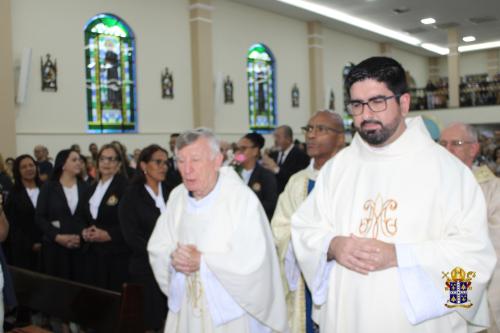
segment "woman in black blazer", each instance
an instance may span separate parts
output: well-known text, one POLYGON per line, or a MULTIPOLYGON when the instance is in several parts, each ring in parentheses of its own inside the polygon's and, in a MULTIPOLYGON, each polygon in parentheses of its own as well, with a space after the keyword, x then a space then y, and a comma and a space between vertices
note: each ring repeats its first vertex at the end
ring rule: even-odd
POLYGON ((83 229, 87 227, 86 220, 86 210, 88 186, 77 177, 81 171, 81 164, 79 155, 75 150, 68 149, 61 151, 57 154, 53 171, 49 180, 42 186, 36 208, 35 221, 42 231, 43 236, 42 245, 43 270, 48 274, 62 278, 84 282, 87 270, 84 252, 85 247, 81 236, 83 229))
POLYGON ((166 202, 171 189, 165 182, 167 167, 167 154, 166 150, 157 145, 150 145, 142 150, 138 160, 137 171, 131 184, 120 201, 119 210, 119 216, 122 229, 126 242, 132 251, 129 267, 130 281, 144 285, 144 311, 145 327, 148 332, 161 330, 164 325, 167 312, 167 299, 158 286, 149 263, 147 248, 147 244, 159 216, 166 208, 166 202))
POLYGON ((107 144, 101 147, 97 157, 97 181, 90 187, 87 214, 90 227, 83 230, 83 238, 89 245, 89 251, 88 255, 90 276, 92 279, 91 283, 99 287, 121 292, 123 283, 127 281, 128 273, 129 250, 124 240, 120 225, 118 214, 118 205, 127 185, 127 180, 120 172, 122 164, 120 151, 113 145, 107 144))
POLYGON ((243 168, 240 173, 243 179, 250 188, 252 189, 259 199, 265 211, 269 221, 270 221, 275 209, 278 197, 276 176, 273 173, 261 166, 258 162, 260 158, 260 151, 265 144, 265 140, 263 136, 257 133, 248 133, 239 140, 238 145, 238 149, 239 159, 243 161, 240 163, 243 168))
POLYGON ((7 198, 5 205, 5 212, 10 225, 9 236, 9 240, 12 265, 30 270, 41 271, 41 254, 40 256, 42 234, 40 229, 35 223, 35 209, 39 194, 41 184, 36 163, 33 157, 29 155, 21 155, 15 159, 13 166, 14 184, 7 198))

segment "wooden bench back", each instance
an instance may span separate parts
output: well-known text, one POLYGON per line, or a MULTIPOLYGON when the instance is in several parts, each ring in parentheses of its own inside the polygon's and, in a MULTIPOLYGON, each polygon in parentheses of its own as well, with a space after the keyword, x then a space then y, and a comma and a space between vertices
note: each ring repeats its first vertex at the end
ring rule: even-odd
POLYGON ((124 284, 122 294, 75 282, 10 266, 11 273, 13 278, 15 290, 19 305, 59 318, 66 322, 74 322, 85 328, 92 328, 98 333, 143 333, 143 304, 142 285, 124 284))

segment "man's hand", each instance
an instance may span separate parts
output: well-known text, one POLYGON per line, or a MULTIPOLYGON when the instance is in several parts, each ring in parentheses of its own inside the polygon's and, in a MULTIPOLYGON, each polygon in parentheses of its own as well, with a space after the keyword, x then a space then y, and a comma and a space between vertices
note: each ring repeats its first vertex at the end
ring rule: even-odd
POLYGON ((177 248, 171 255, 172 261, 172 265, 176 270, 185 274, 190 274, 195 272, 199 270, 200 266, 201 254, 194 245, 181 245, 179 244, 177 248))
POLYGON ((341 236, 334 237, 330 243, 327 255, 328 260, 335 260, 340 264, 349 269, 365 275, 371 272, 386 269, 392 267, 397 266, 397 262, 394 244, 387 243, 373 239, 360 238, 351 234, 349 237, 341 236))
POLYGON ((277 173, 279 172, 279 167, 276 163, 271 157, 266 154, 263 154, 262 157, 261 161, 263 167, 276 174, 277 173))

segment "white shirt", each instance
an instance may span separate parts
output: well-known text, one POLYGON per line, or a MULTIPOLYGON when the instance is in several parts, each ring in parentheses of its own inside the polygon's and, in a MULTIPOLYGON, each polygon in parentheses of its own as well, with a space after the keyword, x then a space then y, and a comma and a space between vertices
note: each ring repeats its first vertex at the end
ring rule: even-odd
POLYGON ((89 205, 91 214, 93 219, 97 219, 97 218, 99 207, 105 194, 109 187, 114 177, 112 177, 105 182, 99 181, 95 191, 89 201, 89 205))
POLYGON ((78 189, 77 184, 72 185, 74 186, 68 187, 63 186, 63 189, 68 205, 72 215, 75 213, 78 202, 78 189))
POLYGON ((35 208, 36 208, 38 198, 40 191, 41 190, 37 187, 33 188, 26 188, 26 191, 30 200, 35 208))
POLYGON ((248 186, 249 181, 254 170, 254 168, 249 170, 243 169, 242 168, 241 175, 243 180, 248 186))
POLYGON ((166 203, 163 197, 162 185, 160 182, 158 185, 158 194, 157 196, 149 185, 145 184, 145 187, 147 191, 155 202, 155 206, 159 209, 162 214, 166 211, 166 203))

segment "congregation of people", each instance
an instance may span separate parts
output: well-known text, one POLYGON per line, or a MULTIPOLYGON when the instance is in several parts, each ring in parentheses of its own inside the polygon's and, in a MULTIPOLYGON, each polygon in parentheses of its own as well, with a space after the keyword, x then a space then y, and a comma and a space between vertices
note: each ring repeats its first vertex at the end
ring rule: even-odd
MULTIPOLYGON (((41 145, 34 147, 34 156, 26 154, 0 161, 0 189, 4 203, 0 204, 0 235, 7 264, 119 292, 126 282, 143 285, 145 331, 150 332, 429 332, 500 332, 500 267, 495 260, 500 253, 500 166, 500 153, 471 126, 455 122, 442 130, 439 142, 433 141, 420 117, 407 118, 411 103, 403 67, 392 58, 372 57, 354 66, 344 82, 350 97, 347 105, 356 132, 347 144, 343 117, 331 110, 316 111, 302 128, 305 145, 296 140, 291 126, 281 125, 273 132, 274 146, 268 149, 263 135, 251 131, 234 143, 221 142, 210 129, 199 128, 171 135, 168 150, 157 144, 134 150, 130 156, 122 143, 115 141, 99 147, 92 142, 86 155, 77 143, 50 158, 48 149, 41 145), (469 284, 458 301, 449 290, 468 271, 469 284)), ((60 323, 62 332, 70 331, 68 323, 60 323)))

